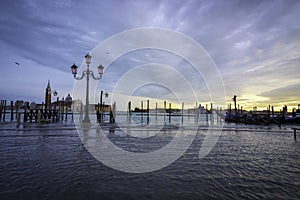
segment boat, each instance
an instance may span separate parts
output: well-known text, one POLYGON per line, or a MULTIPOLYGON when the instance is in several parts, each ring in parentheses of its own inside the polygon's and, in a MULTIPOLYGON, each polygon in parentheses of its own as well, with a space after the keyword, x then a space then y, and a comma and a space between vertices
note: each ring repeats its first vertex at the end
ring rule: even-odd
POLYGON ((285 122, 285 124, 299 124, 300 126, 300 104, 298 104, 298 108, 295 112, 295 109, 293 109, 293 113, 292 116, 288 117, 286 117, 285 122))

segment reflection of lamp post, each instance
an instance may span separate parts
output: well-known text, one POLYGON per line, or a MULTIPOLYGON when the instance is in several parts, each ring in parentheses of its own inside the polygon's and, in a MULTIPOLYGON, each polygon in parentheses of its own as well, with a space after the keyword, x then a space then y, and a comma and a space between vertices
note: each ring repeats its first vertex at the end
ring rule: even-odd
POLYGON ((75 79, 78 80, 84 79, 83 78, 85 75, 86 77, 87 82, 86 89, 86 104, 85 115, 83 121, 83 122, 88 124, 90 123, 89 114, 89 81, 90 75, 93 79, 98 80, 99 80, 102 78, 103 72, 104 67, 101 65, 98 66, 98 74, 100 75, 99 77, 95 77, 93 73, 94 72, 89 69, 89 64, 90 66, 92 56, 88 54, 85 56, 85 60, 87 65, 87 70, 83 71, 81 77, 76 77, 77 73, 77 68, 78 68, 74 63, 71 67, 72 73, 73 74, 75 79))
POLYGON ((102 123, 103 117, 103 113, 102 115, 103 109, 103 103, 102 99, 103 95, 103 93, 106 98, 109 96, 108 92, 106 92, 104 93, 101 89, 100 100, 100 119, 102 123))

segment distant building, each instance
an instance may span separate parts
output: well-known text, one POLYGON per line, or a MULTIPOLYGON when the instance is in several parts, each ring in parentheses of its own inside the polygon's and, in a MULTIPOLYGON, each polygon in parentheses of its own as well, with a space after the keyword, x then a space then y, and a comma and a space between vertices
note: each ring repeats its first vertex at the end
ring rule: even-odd
POLYGON ((48 80, 48 83, 46 88, 45 99, 45 108, 46 110, 50 108, 51 100, 51 93, 50 80, 48 80))

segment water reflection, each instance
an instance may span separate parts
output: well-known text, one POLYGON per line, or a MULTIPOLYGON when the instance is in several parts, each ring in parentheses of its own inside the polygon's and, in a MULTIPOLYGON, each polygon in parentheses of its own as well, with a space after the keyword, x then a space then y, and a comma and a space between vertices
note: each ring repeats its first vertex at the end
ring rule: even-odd
MULTIPOLYGON (((224 129, 217 143, 210 153, 201 160, 197 157, 204 138, 208 133, 209 126, 201 125, 192 143, 182 156, 170 165, 157 171, 139 174, 126 173, 118 171, 104 165, 92 156, 81 143, 95 146, 104 144, 96 139, 106 136, 112 143, 129 152, 151 152, 167 145, 176 135, 178 130, 174 130, 176 126, 167 126, 157 135, 147 138, 133 137, 125 133, 118 126, 101 128, 93 126, 90 131, 82 131, 85 141, 80 140, 77 131, 65 129, 43 130, 34 128, 18 130, 0 129, 0 136, 0 195, 1 199, 60 199, 64 198, 71 199, 81 198, 112 199, 260 199, 296 199, 300 196, 299 189, 300 159, 300 143, 293 140, 293 135, 290 127, 283 126, 280 130, 277 126, 252 126, 227 124, 224 129)), ((192 136, 188 127, 181 131, 182 137, 192 136)), ((111 154, 110 160, 119 162, 123 159, 111 154)), ((138 131, 139 126, 128 127, 138 131)), ((178 146, 172 150, 179 150, 178 146)), ((135 165, 141 165, 137 161, 135 165)))

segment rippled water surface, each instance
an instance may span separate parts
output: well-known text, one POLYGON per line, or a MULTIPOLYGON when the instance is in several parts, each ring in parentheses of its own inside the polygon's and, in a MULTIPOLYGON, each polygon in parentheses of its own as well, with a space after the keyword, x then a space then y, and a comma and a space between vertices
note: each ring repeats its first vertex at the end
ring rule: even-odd
MULTIPOLYGON (((300 132, 298 137, 298 141, 294 141, 292 130, 288 127, 281 127, 238 126, 232 125, 226 126, 213 150, 203 160, 197 157, 207 128, 200 128, 192 144, 182 157, 170 165, 158 171, 140 174, 125 173, 110 168, 95 159, 84 147, 74 127, 70 125, 62 127, 58 126, 40 127, 36 125, 16 128, 15 125, 5 124, 0 127, 0 199, 12 198, 17 199, 256 199, 300 199, 300 132)), ((107 129, 107 136, 115 143, 124 149, 143 152, 143 145, 146 151, 155 150, 168 143, 176 130, 171 129, 163 130, 153 140, 133 139, 119 129, 107 129)))

